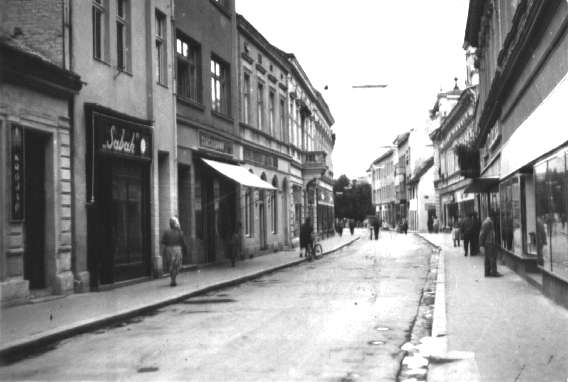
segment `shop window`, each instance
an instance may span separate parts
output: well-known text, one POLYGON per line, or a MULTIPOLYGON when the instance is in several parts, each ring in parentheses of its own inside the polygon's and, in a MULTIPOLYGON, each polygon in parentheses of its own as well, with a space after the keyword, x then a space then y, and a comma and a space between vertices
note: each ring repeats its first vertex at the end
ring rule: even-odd
POLYGON ((200 75, 201 71, 200 62, 200 56, 201 48, 198 43, 184 36, 179 35, 179 31, 176 39, 177 87, 177 92, 178 96, 185 97, 197 102, 201 102, 201 96, 200 75))
POLYGON ((567 221, 568 207, 568 176, 566 151, 551 158, 535 167, 536 193, 536 206, 537 220, 536 235, 538 259, 544 268, 565 278, 568 278, 568 225, 567 221))
POLYGON ((277 186, 278 188, 278 183, 276 178, 274 178, 272 184, 272 185, 277 189, 272 191, 271 199, 272 205, 271 213, 272 221, 272 233, 275 234, 278 232, 278 201, 277 197, 278 193, 277 186))

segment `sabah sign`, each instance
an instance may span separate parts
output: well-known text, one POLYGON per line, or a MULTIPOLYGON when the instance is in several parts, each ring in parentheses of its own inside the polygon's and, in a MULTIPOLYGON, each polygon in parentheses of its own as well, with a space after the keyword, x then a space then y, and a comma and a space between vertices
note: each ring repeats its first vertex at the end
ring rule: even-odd
POLYGON ((108 154, 112 154, 141 159, 152 159, 152 133, 150 128, 130 122, 120 120, 98 114, 94 114, 95 140, 95 148, 99 153, 108 154))

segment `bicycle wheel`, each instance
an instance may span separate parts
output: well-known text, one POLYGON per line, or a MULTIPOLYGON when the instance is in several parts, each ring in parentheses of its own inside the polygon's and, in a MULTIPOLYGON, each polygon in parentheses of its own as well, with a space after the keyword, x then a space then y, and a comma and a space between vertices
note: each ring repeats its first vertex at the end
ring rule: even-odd
POLYGON ((313 250, 314 258, 318 259, 322 257, 323 255, 323 249, 321 245, 319 243, 315 245, 313 250))

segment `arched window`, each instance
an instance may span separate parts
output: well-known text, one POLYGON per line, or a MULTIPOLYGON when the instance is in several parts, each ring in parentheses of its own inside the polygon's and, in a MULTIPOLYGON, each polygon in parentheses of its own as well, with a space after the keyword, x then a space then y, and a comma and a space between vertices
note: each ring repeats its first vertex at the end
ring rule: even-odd
POLYGON ((278 192, 278 181, 275 175, 272 182, 272 184, 276 189, 272 191, 271 200, 272 198, 272 207, 271 211, 272 219, 272 233, 275 234, 278 232, 278 198, 277 200, 278 192))

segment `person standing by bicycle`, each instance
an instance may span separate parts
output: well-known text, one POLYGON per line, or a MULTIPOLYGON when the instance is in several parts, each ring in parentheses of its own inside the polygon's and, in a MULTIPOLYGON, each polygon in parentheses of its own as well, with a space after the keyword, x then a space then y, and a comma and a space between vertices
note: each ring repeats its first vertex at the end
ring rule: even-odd
POLYGON ((313 228, 310 217, 306 217, 305 221, 302 225, 300 229, 300 258, 303 255, 302 250, 305 249, 304 253, 307 258, 311 252, 313 245, 313 228))

